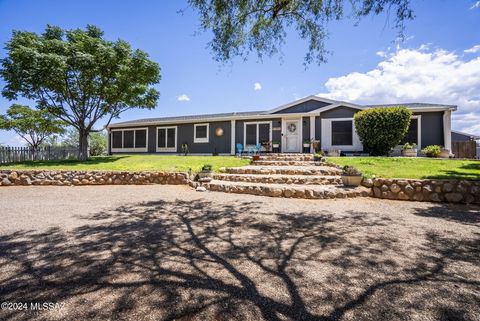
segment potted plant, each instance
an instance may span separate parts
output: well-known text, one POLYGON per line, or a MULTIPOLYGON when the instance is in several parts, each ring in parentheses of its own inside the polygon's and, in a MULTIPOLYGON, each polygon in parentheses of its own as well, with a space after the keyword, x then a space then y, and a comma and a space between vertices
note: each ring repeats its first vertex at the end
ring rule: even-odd
POLYGON ((430 145, 422 149, 422 154, 423 153, 428 157, 437 157, 441 154, 442 150, 442 149, 440 146, 436 145, 430 145))
POLYGON ((316 152, 319 149, 320 145, 320 140, 311 139, 311 143, 314 151, 316 152))
POLYGON ((322 150, 321 152, 315 153, 313 157, 313 161, 316 162, 322 162, 324 159, 324 154, 322 150))
POLYGON ((306 148, 310 147, 311 141, 307 139, 308 140, 304 140, 303 143, 303 147, 306 148))
POLYGON ((417 157, 417 148, 416 144, 407 142, 407 143, 403 145, 402 150, 402 156, 407 157, 417 157))
POLYGON ((363 178, 362 173, 355 168, 350 166, 344 166, 343 169, 341 176, 343 184, 346 186, 359 186, 361 183, 363 178))
POLYGON ((276 141, 272 141, 272 147, 275 148, 279 148, 280 146, 280 142, 276 141))
POLYGON ((213 176, 212 165, 207 164, 203 166, 201 171, 198 174, 199 179, 205 178, 209 177, 208 178, 213 176))
POLYGON ((189 152, 188 144, 186 143, 185 143, 181 145, 181 152, 185 155, 183 156, 187 156, 189 152))
POLYGON ((448 149, 442 148, 441 153, 439 155, 440 158, 449 158, 450 156, 450 150, 448 149))

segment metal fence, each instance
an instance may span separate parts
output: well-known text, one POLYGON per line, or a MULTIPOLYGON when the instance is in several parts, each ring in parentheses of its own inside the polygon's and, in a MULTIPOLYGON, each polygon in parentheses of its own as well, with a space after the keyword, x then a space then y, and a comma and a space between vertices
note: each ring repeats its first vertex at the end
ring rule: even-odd
POLYGON ((77 157, 78 153, 78 148, 74 147, 52 147, 48 146, 46 147, 42 147, 36 150, 34 154, 33 150, 29 147, 0 147, 0 163, 13 163, 26 161, 39 160, 56 160, 73 159, 77 157))

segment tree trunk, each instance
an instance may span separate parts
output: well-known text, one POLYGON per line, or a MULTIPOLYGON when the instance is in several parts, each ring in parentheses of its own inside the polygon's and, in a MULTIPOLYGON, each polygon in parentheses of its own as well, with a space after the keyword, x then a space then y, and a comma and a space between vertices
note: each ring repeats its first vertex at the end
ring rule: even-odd
POLYGON ((89 132, 80 130, 79 133, 79 143, 78 160, 83 161, 87 160, 89 155, 88 154, 88 133, 89 132))

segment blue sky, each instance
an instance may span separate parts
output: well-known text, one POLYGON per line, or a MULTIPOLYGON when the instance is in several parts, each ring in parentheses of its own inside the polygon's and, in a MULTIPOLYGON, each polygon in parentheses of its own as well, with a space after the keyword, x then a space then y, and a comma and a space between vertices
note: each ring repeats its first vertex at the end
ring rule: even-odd
MULTIPOLYGON (((222 65, 214 61, 206 43, 211 39, 209 33, 196 34, 199 23, 197 15, 182 1, 29 1, 0 0, 0 41, 3 45, 11 36, 12 30, 26 30, 42 33, 47 23, 70 29, 95 24, 105 31, 105 37, 113 40, 120 38, 145 51, 161 66, 162 79, 157 87, 161 94, 157 108, 149 111, 133 110, 122 115, 121 120, 150 117, 231 111, 265 110, 311 94, 321 94, 329 97, 361 103, 424 102, 440 102, 460 105, 454 117, 453 128, 480 134, 480 31, 480 2, 468 0, 413 0, 412 4, 417 18, 407 24, 405 42, 395 41, 398 31, 391 28, 385 15, 364 18, 357 27, 351 19, 330 23, 330 34, 326 44, 332 53, 327 64, 304 68, 303 61, 306 45, 294 33, 290 33, 281 57, 266 58, 261 63, 253 54, 247 62, 238 59, 227 65, 222 65), (182 9, 186 9, 183 15, 177 12, 182 9)), ((14 133, 0 131, 0 144, 19 145, 19 140, 14 133)), ((4 113, 12 102, 0 97, 0 113, 4 113)), ((3 59, 6 53, 2 47, 0 55, 3 59)), ((0 80, 0 88, 5 84, 0 80)))

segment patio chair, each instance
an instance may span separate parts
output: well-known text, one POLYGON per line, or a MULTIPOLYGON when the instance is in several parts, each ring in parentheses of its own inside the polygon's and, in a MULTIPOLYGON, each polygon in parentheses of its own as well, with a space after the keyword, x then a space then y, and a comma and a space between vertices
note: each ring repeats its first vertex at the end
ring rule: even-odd
POLYGON ((253 148, 253 154, 260 154, 260 153, 262 146, 260 143, 258 144, 256 144, 253 148))
POLYGON ((244 151, 244 148, 242 144, 238 143, 236 145, 237 154, 241 157, 244 151))

